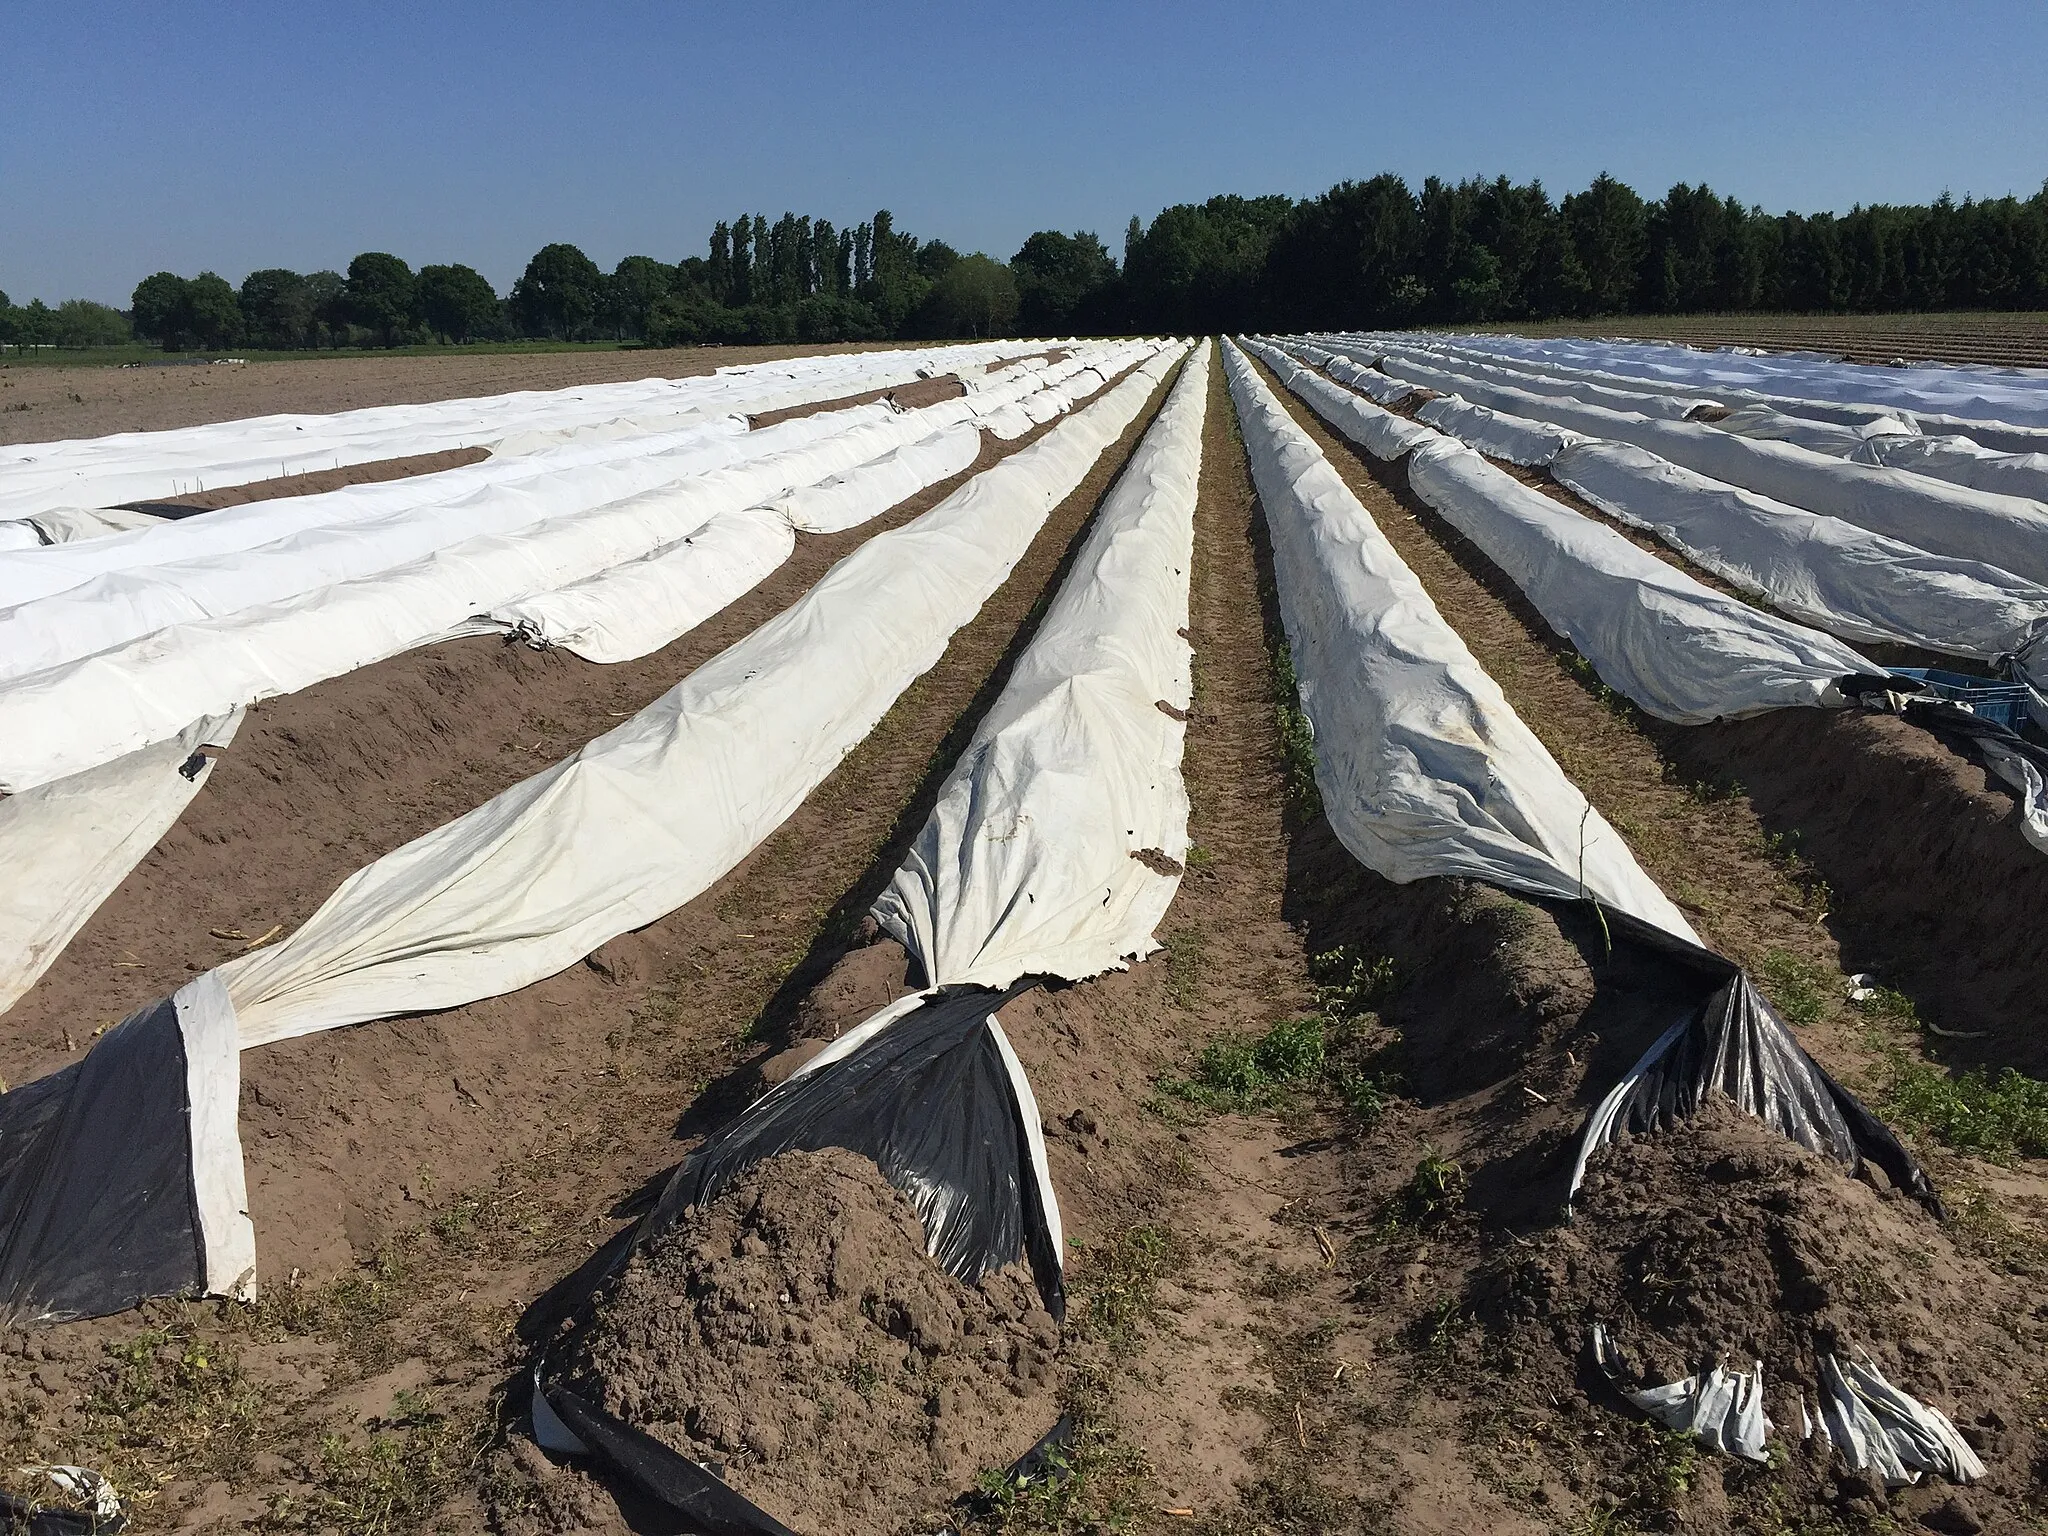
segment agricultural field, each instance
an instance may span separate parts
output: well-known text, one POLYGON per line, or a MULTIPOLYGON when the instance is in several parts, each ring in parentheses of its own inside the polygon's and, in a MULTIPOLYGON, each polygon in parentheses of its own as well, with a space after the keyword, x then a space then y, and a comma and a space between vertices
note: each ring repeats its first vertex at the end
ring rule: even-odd
POLYGON ((2020 1531, 2048 1520, 2048 1304, 2048 959, 2032 930, 2048 896, 2048 381, 1568 339, 1618 336, 2002 364, 2035 358, 2034 316, 1989 323, 1618 327, 402 358, 129 370, 0 370, 0 846, 16 879, 0 914, 0 1491, 91 1530, 94 1498, 137 1531, 1067 1533, 2020 1531))
MULTIPOLYGON (((1678 342, 1699 347, 1750 347, 1777 350, 1812 350, 1830 353, 1852 363, 1878 365, 1927 360, 1992 367, 2048 368, 2048 315, 2021 312, 1943 313, 1872 315, 1635 315, 1586 320, 1547 320, 1514 327, 1521 334, 1538 336, 1607 337, 1678 342)), ((1476 332, 1499 327, 1471 327, 1476 332)))

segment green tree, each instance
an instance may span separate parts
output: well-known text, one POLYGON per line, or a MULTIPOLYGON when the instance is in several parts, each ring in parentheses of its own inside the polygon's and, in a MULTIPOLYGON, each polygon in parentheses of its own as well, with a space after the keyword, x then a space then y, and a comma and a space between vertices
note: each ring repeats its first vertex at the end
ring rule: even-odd
POLYGON ((461 343, 487 338, 499 334, 502 328, 502 307, 489 281, 467 264, 425 265, 419 271, 415 287, 414 313, 428 329, 452 342, 461 343))
POLYGON ((1561 207, 1562 222, 1576 263, 1583 274, 1584 314, 1625 313, 1634 302, 1646 246, 1647 209, 1643 199, 1628 186, 1603 172, 1582 192, 1564 197, 1561 207))
POLYGON ((169 350, 179 314, 185 301, 186 280, 168 271, 158 271, 138 284, 131 298, 131 320, 135 333, 144 339, 160 342, 169 350))
POLYGON ((212 272, 202 272, 187 283, 175 323, 182 344, 213 351, 238 345, 243 337, 242 316, 237 292, 225 279, 212 272))
POLYGON ((41 346, 55 344, 55 313, 38 297, 27 305, 15 308, 11 312, 16 343, 25 346, 41 346))
POLYGON ((128 342, 133 337, 129 321, 118 311, 105 305, 79 298, 61 302, 54 313, 53 338, 60 347, 80 348, 117 345, 128 342))
POLYGON ((918 329, 923 335, 935 338, 987 338, 1011 334, 1018 316, 1019 295, 1010 267, 981 253, 956 258, 944 267, 918 310, 918 329))
POLYGON ((371 332, 381 345, 394 346, 402 339, 413 317, 416 278, 408 264, 394 255, 381 252, 361 253, 350 262, 342 294, 343 309, 349 320, 371 332))
POLYGON ((307 346, 314 319, 314 304, 306 277, 288 269, 264 269, 252 272, 243 280, 238 297, 246 338, 251 345, 281 350, 307 346))
POLYGON ((1095 233, 1083 231, 1070 235, 1051 230, 1032 233, 1010 262, 1019 294, 1018 329, 1025 335, 1052 336, 1070 334, 1083 304, 1091 296, 1116 283, 1119 273, 1115 262, 1095 233))
POLYGON ((576 246, 560 242, 543 247, 530 261, 511 293, 510 304, 516 324, 524 335, 571 340, 587 337, 605 307, 607 283, 604 272, 576 246))
POLYGON ((655 305, 670 294, 677 282, 677 269, 648 256, 627 256, 619 262, 610 280, 610 324, 619 339, 647 337, 650 313, 655 305))

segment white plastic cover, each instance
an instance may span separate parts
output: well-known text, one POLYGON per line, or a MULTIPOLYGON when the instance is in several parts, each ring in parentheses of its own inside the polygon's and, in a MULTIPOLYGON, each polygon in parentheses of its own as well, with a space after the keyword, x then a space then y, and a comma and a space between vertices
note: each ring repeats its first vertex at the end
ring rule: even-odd
POLYGON ((1445 395, 1428 402, 1416 411, 1417 419, 1461 441, 1489 457, 1528 467, 1549 466, 1566 448, 1589 440, 1577 432, 1516 417, 1467 401, 1455 395, 1445 395))
POLYGON ((1434 876, 1462 876, 1545 897, 1595 898, 1696 945, 1690 925, 1637 864, 1627 846, 1563 773, 1448 624, 1354 495, 1234 347, 1225 347, 1226 370, 1271 537, 1279 603, 1316 746, 1316 779, 1334 832, 1360 862, 1398 883, 1434 876))
POLYGON ((929 984, 975 983, 998 988, 1029 974, 1081 980, 1153 952, 1153 932, 1174 896, 1186 851, 1188 806, 1180 765, 1191 688, 1187 591, 1211 352, 1204 341, 1100 511, 1063 584, 1007 684, 939 791, 935 807, 873 912, 917 959, 929 984))
POLYGON ((1591 436, 1634 443, 1674 463, 1813 512, 1834 516, 1932 551, 1982 561, 2035 580, 2048 581, 2048 507, 2019 497, 1993 494, 1907 472, 1847 462, 1784 443, 1748 439, 1693 422, 1655 420, 1501 387, 1436 369, 1410 368, 1409 373, 1430 375, 1431 385, 1508 413, 1574 428, 1591 436))
POLYGON ((564 587, 496 606, 480 617, 486 624, 505 629, 536 648, 560 647, 594 663, 619 663, 658 651, 759 584, 794 553, 795 535, 786 516, 778 508, 756 507, 719 513, 678 542, 564 587))
POLYGON ((242 719, 238 710, 193 722, 174 737, 108 763, 0 801, 0 943, 0 1013, 4 1013, 48 969, 83 924, 175 822, 212 773, 212 758, 200 749, 227 747, 242 719))
POLYGON ((1792 616, 1847 639, 1870 643, 1895 642, 1986 660, 2019 651, 2048 616, 2048 588, 1981 562, 1936 555, 1836 518, 1811 513, 1697 474, 1632 445, 1583 440, 1549 466, 1555 479, 1619 521, 1650 531, 1697 564, 1792 616))
POLYGON ((170 430, 0 448, 0 518, 23 518, 57 507, 110 507, 279 476, 466 447, 567 440, 585 429, 654 430, 692 414, 758 413, 881 389, 1031 351, 1037 343, 1004 341, 932 348, 837 354, 750 364, 680 381, 657 378, 544 392, 528 391, 486 398, 381 406, 327 415, 279 415, 170 430))
POLYGON ((1358 395, 1301 366, 1279 349, 1248 341, 1245 348, 1275 370, 1285 386, 1300 397, 1335 431, 1379 458, 1390 459, 1437 435, 1427 429, 1360 399, 1358 395))
POLYGON ((817 534, 837 532, 860 525, 926 487, 967 470, 978 457, 982 441, 979 427, 970 420, 952 425, 844 473, 792 491, 772 502, 798 531, 817 534))
POLYGON ((1414 490, 1513 580, 1553 629, 1573 644, 1606 683, 1653 715, 1680 723, 1703 723, 1795 706, 1839 705, 1847 701, 1831 686, 1839 678, 1881 671, 1837 639, 1766 613, 1710 587, 1616 532, 1519 482, 1455 440, 1440 438, 1409 455, 1409 479, 1414 490))
POLYGON ((541 521, 514 533, 472 537, 395 569, 216 618, 172 626, 123 645, 0 685, 0 790, 11 792, 75 772, 172 734, 192 718, 290 691, 448 635, 473 632, 471 616, 569 585, 682 540, 717 513, 761 504, 791 487, 837 473, 921 435, 918 413, 898 416, 879 406, 860 408, 861 426, 761 457, 602 507, 541 521))
POLYGON ((206 1294, 251 1299, 255 1291, 255 1245, 238 1130, 240 1044, 235 1014, 218 970, 197 977, 172 996, 184 1048, 193 1194, 204 1258, 206 1294))
POLYGON ((1786 413, 1767 405, 1750 405, 1711 422, 1718 429, 1754 439, 1792 443, 1812 451, 1839 458, 1850 458, 1873 440, 1918 439, 1917 429, 1897 417, 1887 416, 1856 425, 1817 421, 1786 413))
POLYGON ((1843 1360, 1829 1353, 1819 1356, 1821 1380, 1820 1402, 1826 1432, 1852 1468, 1876 1471, 1890 1487, 1917 1483, 1923 1472, 1933 1472, 1957 1482, 1971 1482, 1986 1476, 1985 1466, 1948 1417, 1891 1384, 1868 1358, 1843 1360))
MULTIPOLYGON (((1635 1406, 1672 1429, 1691 1434, 1712 1450, 1763 1464, 1768 1460, 1766 1445, 1773 1426, 1764 1408, 1764 1370, 1760 1360, 1750 1372, 1733 1372, 1716 1363, 1707 1373, 1638 1391, 1615 1384, 1635 1406)), ((1603 1324, 1596 1322, 1591 1326, 1591 1343, 1596 1362, 1612 1379, 1620 1376, 1621 1362, 1603 1324)))
POLYGON ((1142 408, 1178 350, 1160 353, 1105 397, 903 527, 877 536, 838 563, 802 600, 697 670, 654 704, 564 761, 350 876, 304 926, 280 943, 222 967, 245 1046, 411 1011, 449 1007, 513 990, 570 965, 613 936, 643 925, 689 901, 756 847, 854 747, 1004 579, 1048 516, 1142 408))
POLYGON ((1587 380, 1553 377, 1456 356, 1428 348, 1418 348, 1383 357, 1380 367, 1389 374, 1406 377, 1409 367, 1430 366, 1449 368, 1493 384, 1663 419, 1685 419, 1704 406, 1719 403, 1692 397, 1617 388, 1587 380))
POLYGON ((2048 452, 2008 453, 1982 447, 1965 436, 1935 437, 1879 437, 1860 444, 1850 456, 1856 462, 1901 469, 1990 492, 2025 497, 2048 504, 2048 452))

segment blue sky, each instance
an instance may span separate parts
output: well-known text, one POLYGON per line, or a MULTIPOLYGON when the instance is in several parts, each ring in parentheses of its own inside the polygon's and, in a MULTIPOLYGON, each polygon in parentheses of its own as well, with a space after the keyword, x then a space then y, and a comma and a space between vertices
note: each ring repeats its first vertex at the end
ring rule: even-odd
POLYGON ((624 254, 698 254, 716 218, 789 209, 851 223, 886 205, 905 229, 1007 257, 1034 228, 1095 228, 1117 249, 1127 218, 1219 192, 1314 194, 1342 177, 1506 174, 1568 192, 1605 168, 1651 196, 1678 180, 1703 181, 1774 211, 2038 190, 2048 169, 2048 4, 2032 0, 1876 11, 1849 4, 1488 3, 1372 6, 1178 3, 714 4, 706 0, 294 5, 6 1, 0 26, 0 287, 16 301, 84 296, 120 304, 148 272, 341 267, 361 249, 474 265, 503 290, 540 244, 567 239, 608 267, 624 254))

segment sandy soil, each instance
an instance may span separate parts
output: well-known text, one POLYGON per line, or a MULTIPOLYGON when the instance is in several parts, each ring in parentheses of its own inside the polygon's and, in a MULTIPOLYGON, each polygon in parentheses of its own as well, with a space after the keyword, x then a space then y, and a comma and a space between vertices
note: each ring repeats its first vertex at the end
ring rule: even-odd
POLYGON ((323 412, 657 377, 678 378, 711 373, 715 368, 778 358, 832 354, 872 348, 836 344, 559 353, 344 357, 249 363, 134 367, 13 365, 0 362, 0 443, 36 442, 195 425, 257 415, 323 412))

